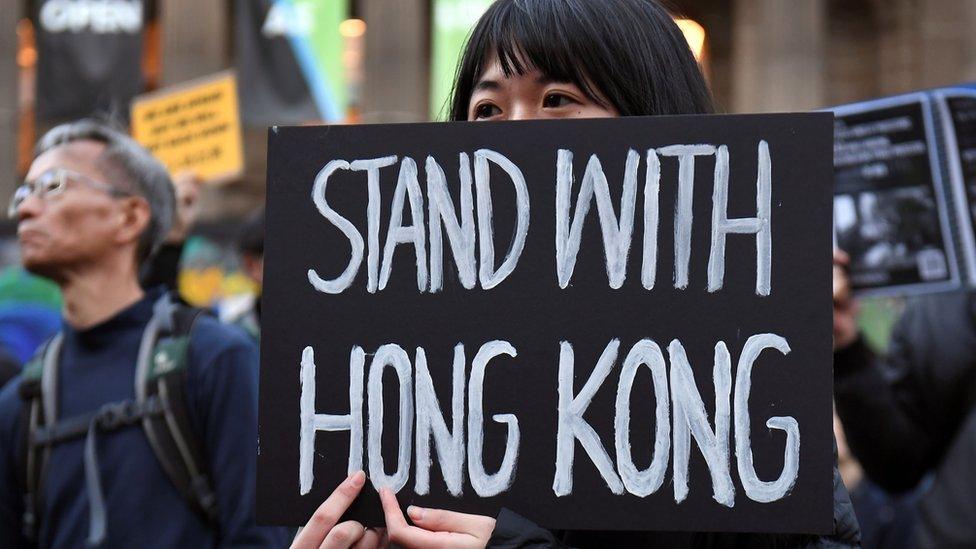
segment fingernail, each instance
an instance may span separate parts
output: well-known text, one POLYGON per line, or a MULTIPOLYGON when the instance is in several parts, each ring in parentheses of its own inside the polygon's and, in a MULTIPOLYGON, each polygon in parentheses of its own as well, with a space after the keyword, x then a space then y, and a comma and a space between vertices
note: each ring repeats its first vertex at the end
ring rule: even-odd
POLYGON ((351 480, 354 487, 361 488, 365 483, 366 477, 364 471, 357 471, 351 476, 351 480))
POLYGON ((407 509, 407 512, 411 519, 415 521, 419 521, 422 520, 425 513, 425 509, 414 505, 410 505, 407 509))

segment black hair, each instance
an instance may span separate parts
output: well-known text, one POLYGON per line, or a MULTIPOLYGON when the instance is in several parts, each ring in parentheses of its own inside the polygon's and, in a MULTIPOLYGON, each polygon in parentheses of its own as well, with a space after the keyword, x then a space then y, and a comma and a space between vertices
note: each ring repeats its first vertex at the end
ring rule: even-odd
POLYGON ((262 258, 264 252, 265 224, 265 209, 262 207, 251 214, 243 223, 240 230, 238 242, 239 251, 243 254, 247 254, 262 258))
POLYGON ((486 69, 489 61, 496 56, 505 75, 524 74, 534 68, 551 78, 574 83, 593 100, 605 106, 608 101, 622 116, 713 113, 711 97, 700 69, 683 35, 667 10, 656 0, 496 0, 481 17, 470 36, 457 70, 451 105, 451 120, 467 120, 468 105, 475 85, 486 69))

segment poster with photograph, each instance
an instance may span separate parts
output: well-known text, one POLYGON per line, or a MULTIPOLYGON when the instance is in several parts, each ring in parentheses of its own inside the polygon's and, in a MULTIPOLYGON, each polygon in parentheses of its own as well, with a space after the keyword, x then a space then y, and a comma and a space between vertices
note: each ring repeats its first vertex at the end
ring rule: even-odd
POLYGON ((834 162, 834 225, 836 245, 850 255, 850 278, 855 291, 862 295, 900 295, 947 290, 959 287, 960 281, 946 192, 942 180, 929 97, 920 93, 843 106, 835 109, 834 162))
POLYGON ((976 285, 976 239, 972 228, 976 225, 976 89, 956 88, 937 91, 935 95, 944 137, 945 161, 958 223, 961 254, 964 259, 970 285, 976 285))

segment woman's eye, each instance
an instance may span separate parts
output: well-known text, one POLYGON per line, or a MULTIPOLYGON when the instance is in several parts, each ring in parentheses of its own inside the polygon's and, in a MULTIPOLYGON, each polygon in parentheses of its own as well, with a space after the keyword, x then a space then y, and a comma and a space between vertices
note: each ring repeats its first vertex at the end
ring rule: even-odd
POLYGON ((574 102, 571 98, 565 95, 553 93, 545 96, 543 103, 543 108, 558 108, 567 106, 574 102))
POLYGON ((501 113, 500 109, 496 106, 489 103, 478 105, 475 109, 475 119, 490 118, 496 115, 501 113))

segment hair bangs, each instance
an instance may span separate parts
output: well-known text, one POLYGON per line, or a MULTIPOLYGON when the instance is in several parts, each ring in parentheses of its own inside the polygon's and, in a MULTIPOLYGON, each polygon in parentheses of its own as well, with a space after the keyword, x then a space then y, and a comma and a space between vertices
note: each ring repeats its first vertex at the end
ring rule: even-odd
POLYGON ((487 22, 477 50, 485 52, 472 75, 471 86, 482 76, 493 56, 497 59, 504 76, 523 75, 536 70, 552 80, 575 84, 593 101, 606 106, 606 101, 594 87, 589 76, 582 69, 583 65, 580 60, 589 56, 581 35, 568 31, 579 23, 563 20, 580 16, 565 3, 551 0, 538 0, 531 2, 496 3, 496 13, 485 15, 487 22))

